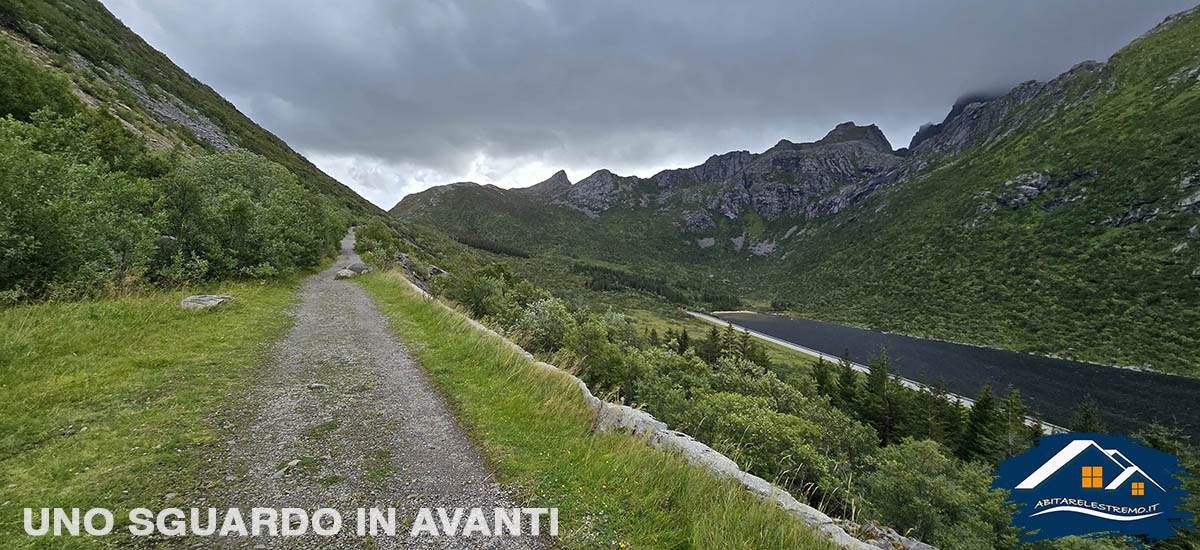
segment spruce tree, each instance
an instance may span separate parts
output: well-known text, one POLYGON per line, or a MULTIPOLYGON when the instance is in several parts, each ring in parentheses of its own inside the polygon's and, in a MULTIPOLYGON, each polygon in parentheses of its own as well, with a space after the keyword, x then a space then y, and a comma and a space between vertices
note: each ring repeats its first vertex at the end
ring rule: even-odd
POLYGON ((658 347, 660 343, 659 337, 656 329, 651 329, 649 335, 649 339, 651 347, 658 347))
POLYGON ((881 440, 881 444, 885 446, 896 440, 896 428, 899 422, 896 399, 890 390, 891 380, 889 374, 889 359, 885 348, 869 362, 869 369, 865 391, 860 395, 861 401, 859 408, 863 417, 874 427, 881 440))
POLYGON ((940 380, 932 387, 927 388, 921 392, 923 434, 924 438, 942 443, 946 443, 946 428, 942 416, 942 410, 945 405, 945 393, 944 380, 940 380))
POLYGON ((751 337, 748 331, 742 331, 738 336, 738 341, 737 345, 741 356, 749 359, 752 354, 752 343, 751 337))
POLYGON ((679 337, 678 346, 677 350, 680 355, 684 354, 690 346, 690 338, 686 328, 684 328, 681 333, 679 337))
POLYGON ((1029 431, 1025 421, 1029 411, 1028 407, 1022 402, 1019 390, 1014 389, 1009 392, 1000 405, 1004 426, 1002 441, 1003 452, 1005 457, 1013 456, 1023 451, 1026 446, 1021 443, 1028 438, 1029 431))
POLYGON ((722 348, 720 332, 716 326, 712 326, 703 346, 703 357, 709 364, 715 364, 720 357, 722 348))
POLYGON ((848 413, 852 413, 857 402, 858 390, 858 377, 852 366, 848 349, 846 349, 843 354, 839 362, 838 395, 837 405, 848 413))
POLYGON ((736 358, 740 359, 742 356, 737 345, 737 336, 732 324, 730 322, 726 327, 723 337, 722 344, 722 354, 731 354, 736 358))
POLYGON ((1089 396, 1086 396, 1079 406, 1075 414, 1070 427, 1071 431, 1076 432, 1103 433, 1107 431, 1107 427, 1101 418, 1097 402, 1089 396))
POLYGON ((974 460, 991 463, 997 459, 1001 453, 1000 436, 999 432, 1003 424, 989 385, 983 385, 969 413, 959 446, 958 453, 961 458, 968 460, 974 460))
POLYGON ((833 381, 829 363, 825 362, 823 358, 818 358, 817 362, 813 364, 811 373, 815 383, 818 393, 823 396, 832 397, 833 391, 833 381))

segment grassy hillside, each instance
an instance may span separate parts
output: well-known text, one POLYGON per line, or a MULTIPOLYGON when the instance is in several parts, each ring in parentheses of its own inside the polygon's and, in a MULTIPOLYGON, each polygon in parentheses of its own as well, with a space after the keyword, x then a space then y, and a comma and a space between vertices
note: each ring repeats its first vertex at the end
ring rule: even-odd
MULTIPOLYGON (((498 191, 460 184, 407 197, 392 213, 436 226, 456 236, 484 235, 500 244, 528 252, 529 272, 548 288, 563 284, 537 274, 561 274, 569 264, 594 260, 681 284, 705 284, 763 308, 772 303, 809 317, 914 334, 1106 363, 1149 366, 1169 372, 1200 376, 1200 142, 1191 138, 1200 133, 1200 14, 1178 16, 1120 51, 1104 64, 1083 64, 1047 84, 1026 84, 980 108, 956 109, 957 122, 970 132, 959 146, 943 134, 921 144, 890 173, 895 182, 868 189, 853 205, 835 212, 767 217, 750 210, 731 217, 712 212, 713 226, 696 230, 681 222, 695 205, 716 199, 711 182, 643 203, 630 199, 592 217, 525 190, 498 191), (684 203, 685 193, 698 193, 702 200, 684 203)), ((805 182, 784 182, 800 192, 805 182)))
POLYGON ((18 52, 66 82, 75 96, 85 104, 104 109, 120 118, 126 127, 147 138, 154 147, 167 148, 180 144, 199 149, 224 149, 232 145, 250 150, 286 167, 297 176, 305 187, 336 199, 339 204, 359 213, 376 213, 379 209, 320 170, 278 138, 251 121, 212 89, 193 78, 127 28, 97 0, 68 0, 53 2, 34 0, 7 0, 0 4, 1 56, 9 56, 18 52))
POLYGON ((348 224, 379 214, 378 209, 313 166, 276 137, 254 124, 209 88, 186 74, 118 21, 98 1, 80 0, 50 3, 18 1, 0 3, 0 247, 0 306, 30 301, 116 294, 148 284, 167 286, 206 280, 267 278, 314 266, 334 251, 348 224))

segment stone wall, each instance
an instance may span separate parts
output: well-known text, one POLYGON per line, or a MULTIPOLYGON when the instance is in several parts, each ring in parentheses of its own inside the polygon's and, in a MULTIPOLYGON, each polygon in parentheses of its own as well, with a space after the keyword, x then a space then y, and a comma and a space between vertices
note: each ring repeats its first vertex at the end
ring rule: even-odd
POLYGON ((900 536, 892 530, 871 525, 860 525, 844 520, 837 520, 797 500, 788 492, 757 476, 741 470, 733 460, 684 433, 672 430, 647 412, 601 400, 595 396, 581 379, 551 364, 537 360, 532 354, 493 330, 443 303, 405 277, 405 281, 420 295, 461 317, 473 327, 496 338, 533 363, 535 367, 566 377, 579 388, 587 405, 596 415, 595 432, 624 433, 641 439, 655 449, 680 453, 691 465, 708 471, 719 478, 735 480, 759 498, 777 505, 839 546, 848 550, 877 550, 882 549, 937 550, 926 544, 900 536), (855 533, 867 541, 855 537, 850 534, 855 533))

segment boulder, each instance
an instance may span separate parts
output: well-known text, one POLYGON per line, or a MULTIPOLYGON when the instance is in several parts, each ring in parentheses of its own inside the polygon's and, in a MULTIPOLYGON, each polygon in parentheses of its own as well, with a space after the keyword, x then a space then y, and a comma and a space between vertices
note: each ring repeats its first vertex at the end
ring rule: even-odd
POLYGON ((229 295, 207 295, 195 295, 184 298, 180 304, 181 308, 189 310, 205 310, 234 300, 234 297, 229 295))
POLYGON ((335 279, 349 279, 357 276, 358 273, 349 269, 344 268, 339 270, 335 274, 335 279))
POLYGON ((356 262, 351 264, 346 268, 356 273, 361 274, 371 271, 372 269, 366 265, 360 262, 356 262))

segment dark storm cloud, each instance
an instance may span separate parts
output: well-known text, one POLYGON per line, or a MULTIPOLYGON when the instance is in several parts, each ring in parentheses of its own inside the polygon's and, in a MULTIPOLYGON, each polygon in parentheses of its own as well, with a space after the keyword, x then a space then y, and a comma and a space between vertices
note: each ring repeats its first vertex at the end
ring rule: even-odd
POLYGON ((468 179, 513 187, 533 184, 564 167, 575 180, 602 166, 623 174, 648 175, 661 168, 701 163, 708 155, 738 149, 762 150, 782 138, 811 141, 842 120, 879 124, 896 147, 903 146, 922 123, 941 120, 956 98, 968 93, 1002 91, 1026 79, 1048 79, 1086 59, 1103 59, 1168 15, 1187 8, 1197 0, 1012 0, 1003 2, 846 0, 834 2, 566 1, 539 0, 298 2, 294 0, 163 2, 155 0, 105 0, 110 9, 145 39, 334 175, 386 208, 402 195, 433 185, 468 179))

